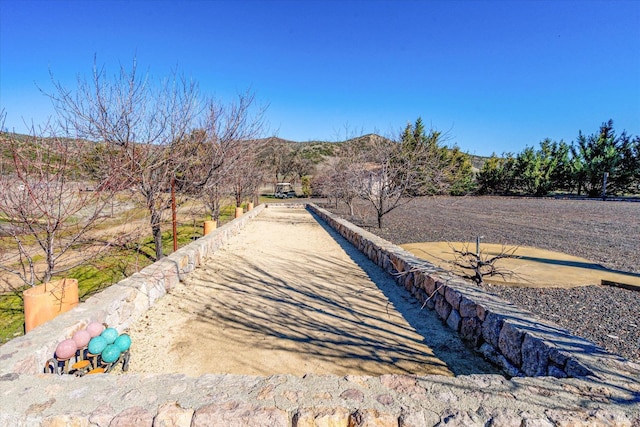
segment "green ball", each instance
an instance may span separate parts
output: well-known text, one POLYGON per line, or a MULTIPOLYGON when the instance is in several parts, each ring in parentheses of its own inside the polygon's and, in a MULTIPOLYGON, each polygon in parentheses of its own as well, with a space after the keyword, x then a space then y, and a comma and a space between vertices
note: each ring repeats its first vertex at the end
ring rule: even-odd
POLYGON ((88 348, 89 353, 97 355, 97 354, 101 354, 101 353, 105 348, 108 344, 105 338, 101 336, 97 336, 95 337, 94 337, 89 341, 88 348))
POLYGON ((103 362, 108 363, 112 363, 116 361, 117 361, 120 356, 121 352, 119 347, 117 345, 113 344, 108 344, 104 349, 101 354, 101 355, 103 362))
POLYGON ((107 342, 107 344, 113 344, 118 336, 118 331, 114 328, 106 328, 101 334, 101 336, 105 338, 107 342))
POLYGON ((125 352, 126 351, 130 348, 131 344, 131 339, 129 335, 127 334, 122 334, 115 340, 114 344, 118 346, 120 348, 121 352, 125 352))

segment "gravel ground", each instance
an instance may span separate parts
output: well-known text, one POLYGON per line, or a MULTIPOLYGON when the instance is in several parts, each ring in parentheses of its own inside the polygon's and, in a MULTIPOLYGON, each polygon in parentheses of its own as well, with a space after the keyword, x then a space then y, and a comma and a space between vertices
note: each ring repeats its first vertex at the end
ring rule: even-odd
MULTIPOLYGON (((375 227, 375 216, 372 209, 363 203, 357 205, 352 217, 343 205, 336 209, 328 208, 376 234, 396 244, 432 241, 474 241, 479 234, 485 242, 539 247, 589 259, 611 269, 640 274, 640 203, 587 200, 569 200, 493 197, 436 197, 418 199, 387 214, 382 229, 375 227)), ((513 303, 566 328, 576 335, 583 336, 608 350, 640 363, 640 292, 595 285, 572 289, 538 289, 491 286, 490 290, 513 303)))

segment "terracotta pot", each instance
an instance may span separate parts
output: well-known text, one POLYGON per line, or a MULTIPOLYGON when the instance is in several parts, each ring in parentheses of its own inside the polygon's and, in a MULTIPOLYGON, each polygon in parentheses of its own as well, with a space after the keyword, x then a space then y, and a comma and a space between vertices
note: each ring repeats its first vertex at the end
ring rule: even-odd
POLYGON ((254 207, 254 203, 253 202, 249 202, 247 205, 247 211, 251 211, 254 207))
POLYGON ((217 220, 206 220, 208 221, 204 221, 204 230, 203 235, 206 235, 210 233, 217 228, 217 220))
POLYGON ((235 212, 235 218, 238 218, 243 215, 244 212, 242 207, 236 207, 235 212))
POLYGON ((24 309, 25 319, 25 332, 28 332, 34 328, 54 318, 60 314, 70 310, 78 305, 78 281, 75 279, 64 279, 45 283, 28 289, 23 292, 24 309))

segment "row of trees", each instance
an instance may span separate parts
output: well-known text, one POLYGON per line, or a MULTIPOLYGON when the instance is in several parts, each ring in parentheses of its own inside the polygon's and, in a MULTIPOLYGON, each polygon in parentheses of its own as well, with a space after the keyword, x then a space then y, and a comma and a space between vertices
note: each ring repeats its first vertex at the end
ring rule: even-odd
POLYGON ((345 202, 353 215, 354 202, 360 198, 369 202, 376 212, 378 228, 383 226, 383 219, 386 214, 420 196, 442 194, 466 194, 474 189, 474 177, 469 156, 455 147, 451 149, 444 145, 444 134, 432 129, 426 132, 422 119, 418 118, 414 124, 408 124, 397 141, 373 135, 353 139, 343 144, 336 156, 332 158, 330 164, 313 179, 314 192, 324 196, 345 202))
POLYGON ((638 194, 640 190, 640 137, 632 137, 623 132, 619 136, 615 133, 612 119, 601 125, 599 131, 590 135, 585 135, 580 131, 576 141, 571 144, 546 139, 541 142, 538 149, 528 147, 518 154, 508 153, 500 157, 493 155, 486 161, 478 176, 478 189, 481 194, 522 194, 542 196, 555 192, 573 193, 579 195, 585 194, 590 197, 598 197, 604 194, 638 194))
POLYGON ((47 281, 71 265, 78 265, 81 261, 61 262, 72 253, 93 256, 92 250, 81 250, 83 243, 95 249, 95 242, 87 242, 87 232, 106 220, 105 210, 117 194, 126 190, 140 195, 148 212, 149 224, 154 239, 156 259, 163 258, 162 235, 163 218, 169 206, 172 186, 182 193, 204 199, 213 217, 218 218, 221 199, 232 194, 238 206, 256 193, 263 177, 253 169, 269 139, 261 138, 264 131, 264 109, 257 106, 253 94, 240 94, 234 102, 225 104, 199 94, 198 84, 174 73, 156 82, 147 74, 138 74, 135 60, 130 71, 122 67, 113 78, 95 64, 91 78, 78 78, 76 87, 68 88, 52 78, 54 89, 49 95, 58 114, 53 122, 32 131, 28 137, 7 133, 2 134, 3 157, 0 161, 0 231, 14 241, 14 249, 2 248, 0 268, 16 275, 28 286, 47 281), (47 260, 45 268, 35 268, 42 256, 47 260))

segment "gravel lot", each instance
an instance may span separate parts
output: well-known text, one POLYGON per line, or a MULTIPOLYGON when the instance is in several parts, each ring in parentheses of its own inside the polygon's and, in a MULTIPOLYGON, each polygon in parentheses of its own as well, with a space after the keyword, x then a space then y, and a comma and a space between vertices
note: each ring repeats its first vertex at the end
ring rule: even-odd
MULTIPOLYGON (((608 268, 640 274, 640 203, 591 200, 569 200, 493 197, 436 197, 418 199, 387 214, 382 230, 375 227, 375 215, 373 210, 364 203, 357 204, 354 216, 349 216, 344 205, 332 210, 332 205, 326 207, 374 233, 396 244, 432 241, 474 241, 479 234, 484 242, 532 246, 566 253, 595 261, 608 268)), ((574 334, 585 337, 608 350, 640 363, 640 292, 595 285, 575 289, 538 289, 491 286, 490 290, 507 300, 568 329, 574 334)))

